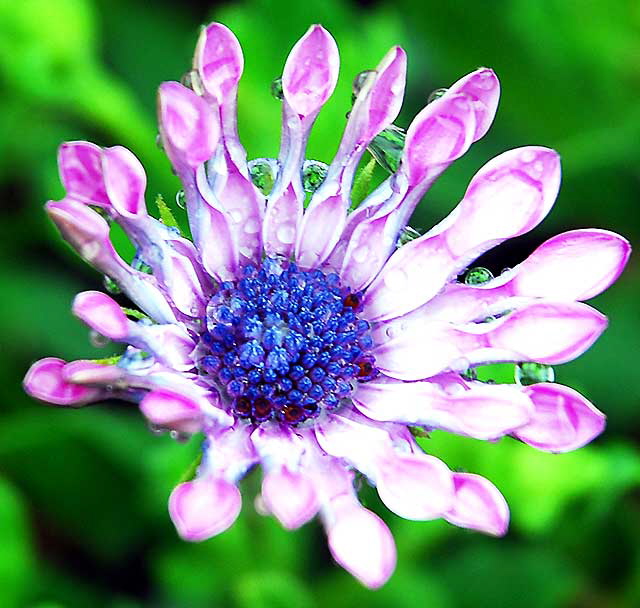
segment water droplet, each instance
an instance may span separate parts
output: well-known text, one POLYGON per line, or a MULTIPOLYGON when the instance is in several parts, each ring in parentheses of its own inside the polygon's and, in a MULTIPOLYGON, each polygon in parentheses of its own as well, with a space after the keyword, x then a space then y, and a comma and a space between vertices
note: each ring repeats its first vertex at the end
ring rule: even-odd
POLYGON ((184 190, 179 190, 176 194, 176 202, 177 206, 181 209, 185 209, 186 205, 186 201, 185 194, 184 190))
POLYGON ((520 160, 524 163, 529 163, 533 161, 535 159, 536 155, 534 151, 530 149, 527 149, 522 152, 520 156, 520 160))
POLYGON ((544 163, 541 161, 537 161, 533 163, 532 170, 532 175, 535 175, 535 177, 540 178, 542 175, 544 171, 544 163))
POLYGON ((427 99, 427 104, 431 103, 436 100, 442 97, 448 90, 447 88, 439 88, 431 92, 427 99))
POLYGON ((241 222, 243 218, 243 215, 241 210, 237 208, 229 210, 229 214, 231 221, 235 224, 237 224, 241 222))
POLYGON ((359 247, 353 252, 352 256, 354 261, 358 263, 362 263, 369 257, 370 250, 368 246, 364 245, 359 247))
POLYGON ((282 101, 284 98, 282 82, 282 78, 278 77, 272 81, 270 89, 273 97, 279 101, 282 101))
POLYGON ((353 103, 362 89, 369 77, 376 74, 376 70, 366 70, 357 74, 353 81, 352 86, 352 103, 353 103))
POLYGON ((399 236, 397 245, 400 246, 404 245, 420 237, 422 235, 418 231, 407 225, 402 230, 399 236))
POLYGON ((184 443, 188 441, 191 435, 187 433, 178 431, 176 430, 171 430, 169 433, 170 438, 180 443, 184 443))
POLYGON ((466 275, 463 282, 467 285, 474 286, 483 284, 495 278, 489 269, 482 267, 476 267, 469 270, 466 275))
POLYGON ((131 267, 135 270, 148 274, 152 274, 153 272, 151 267, 142 257, 139 251, 137 251, 131 263, 131 267))
POLYGON ((255 234, 259 232, 260 228, 260 224, 256 219, 250 218, 246 223, 244 227, 244 230, 246 234, 255 234))
POLYGON ((276 235, 279 241, 284 244, 290 244, 294 242, 295 236, 295 226, 291 223, 284 223, 277 228, 276 235))
POLYGON ((494 77, 490 71, 485 71, 478 75, 476 82, 476 86, 481 89, 486 90, 490 90, 495 87, 496 83, 494 77))
POLYGON ((109 276, 105 275, 103 281, 104 286, 107 292, 113 294, 118 294, 122 293, 122 290, 118 284, 112 279, 109 276))
POLYGON ((164 151, 164 145, 162 137, 160 133, 157 133, 155 141, 156 145, 159 149, 164 151))
POLYGON ((303 187, 306 193, 312 193, 316 191, 326 178, 328 167, 325 163, 319 161, 307 160, 303 166, 302 175, 303 187))
POLYGON ((406 134, 404 130, 394 125, 392 125, 378 134, 371 142, 367 149, 376 160, 381 167, 390 173, 395 173, 399 166, 404 148, 405 144, 406 134))
POLYGON ((186 87, 191 89, 198 95, 202 95, 204 92, 204 86, 199 74, 196 70, 192 70, 185 73, 180 80, 181 84, 186 87))
POLYGON ((110 343, 110 339, 107 337, 94 330, 89 331, 89 340, 92 346, 96 348, 103 348, 110 343))
POLYGON ((386 287, 394 291, 398 291, 405 288, 408 281, 408 275, 403 269, 399 268, 394 268, 385 273, 384 280, 386 287))
POLYGON ((275 161, 271 159, 259 158, 249 162, 249 171, 252 182, 265 196, 269 195, 273 188, 276 177, 275 165, 275 161))
POLYGON ((534 362, 524 362, 515 366, 515 381, 522 386, 526 386, 542 382, 553 382, 555 377, 554 369, 551 366, 534 362))
POLYGON ((148 427, 151 432, 152 433, 156 435, 161 435, 165 433, 166 429, 159 425, 152 423, 148 423, 148 427))

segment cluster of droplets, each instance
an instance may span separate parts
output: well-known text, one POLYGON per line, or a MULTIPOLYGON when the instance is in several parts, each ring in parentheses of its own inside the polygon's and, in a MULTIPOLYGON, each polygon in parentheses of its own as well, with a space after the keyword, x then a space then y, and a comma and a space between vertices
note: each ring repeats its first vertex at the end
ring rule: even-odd
POLYGON ((271 419, 293 425, 318 416, 324 410, 335 410, 345 400, 349 400, 358 382, 366 381, 376 376, 375 361, 370 352, 373 345, 369 322, 358 318, 360 298, 341 285, 337 273, 326 274, 320 270, 301 270, 295 264, 269 258, 259 267, 247 264, 239 281, 223 283, 207 305, 206 330, 200 337, 199 369, 204 378, 228 400, 235 415, 258 424, 271 419))

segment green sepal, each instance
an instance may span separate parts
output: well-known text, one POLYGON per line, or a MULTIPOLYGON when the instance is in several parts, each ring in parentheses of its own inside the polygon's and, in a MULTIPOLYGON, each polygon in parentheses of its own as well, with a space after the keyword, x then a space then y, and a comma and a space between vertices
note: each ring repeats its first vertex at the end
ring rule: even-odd
POLYGON ((178 481, 179 484, 191 481, 196 477, 197 472, 202 460, 203 451, 200 451, 196 457, 189 465, 178 481))
POLYGON ((352 203, 351 208, 354 209, 367 197, 370 192, 373 175, 376 165, 376 159, 372 156, 369 161, 358 173, 355 178, 351 196, 352 203))
POLYGON ((121 358, 121 355, 116 355, 108 357, 99 359, 95 359, 89 360, 93 363, 103 365, 116 365, 121 358))
POLYGON ((150 318, 144 313, 135 309, 125 307, 121 307, 121 309, 127 316, 132 317, 136 319, 143 320, 150 320, 150 318))
POLYGON ((177 228, 179 230, 181 230, 175 217, 163 198, 161 194, 156 195, 156 204, 158 208, 159 213, 161 222, 169 227, 177 228))

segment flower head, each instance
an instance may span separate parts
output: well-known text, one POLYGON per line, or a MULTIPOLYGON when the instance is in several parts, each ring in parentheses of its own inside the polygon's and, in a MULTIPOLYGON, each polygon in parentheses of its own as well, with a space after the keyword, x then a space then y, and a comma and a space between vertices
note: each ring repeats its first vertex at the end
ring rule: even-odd
POLYGON ((181 236, 165 206, 159 221, 147 213, 145 202, 146 173, 134 155, 123 147, 102 148, 86 142, 69 142, 60 147, 59 166, 66 197, 46 204, 51 219, 81 256, 118 286, 140 310, 124 309, 106 293, 87 291, 76 296, 72 312, 99 334, 127 345, 125 353, 112 362, 43 360, 33 364, 23 383, 28 394, 53 404, 75 407, 113 397, 135 402, 151 423, 177 433, 205 433, 204 454, 195 478, 176 487, 169 500, 170 514, 182 538, 203 541, 229 528, 240 512, 239 480, 255 464, 263 466, 262 503, 286 528, 297 528, 319 513, 335 560, 370 588, 382 585, 393 572, 396 557, 393 539, 383 520, 360 504, 353 484, 356 470, 375 486, 383 503, 399 516, 418 521, 441 517, 454 524, 496 535, 505 534, 509 517, 507 503, 492 483, 476 474, 454 472, 416 443, 411 428, 438 429, 489 441, 510 435, 540 450, 563 452, 581 447, 603 431, 605 416, 579 394, 543 375, 543 382, 494 385, 475 380, 469 370, 488 362, 511 362, 550 365, 567 362, 587 350, 605 328, 607 318, 581 301, 597 295, 617 279, 629 256, 628 241, 606 230, 574 230, 549 239, 519 265, 495 278, 482 268, 468 272, 465 282, 457 279, 478 256, 502 242, 531 230, 548 214, 561 184, 558 154, 544 147, 523 147, 495 157, 474 176, 462 200, 448 218, 424 235, 406 242, 404 230, 417 203, 438 176, 488 130, 498 105, 499 83, 492 70, 481 68, 458 81, 422 110, 408 128, 390 177, 353 209, 352 192, 355 172, 365 151, 387 134, 399 111, 404 91, 406 58, 401 48, 393 47, 376 68, 358 77, 355 100, 336 155, 330 165, 305 160, 306 142, 315 119, 336 85, 339 61, 335 40, 320 26, 312 26, 289 54, 281 79, 283 123, 279 158, 248 162, 236 129, 236 93, 244 64, 239 43, 227 27, 215 23, 202 30, 188 87, 175 81, 160 85, 158 104, 162 144, 183 186, 192 240, 181 236), (110 242, 109 220, 118 222, 138 249, 131 265, 120 257, 110 242))

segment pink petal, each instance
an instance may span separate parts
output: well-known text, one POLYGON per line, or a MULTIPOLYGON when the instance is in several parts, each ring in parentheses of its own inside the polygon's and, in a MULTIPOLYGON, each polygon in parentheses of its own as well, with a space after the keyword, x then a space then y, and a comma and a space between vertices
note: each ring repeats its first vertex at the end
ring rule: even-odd
POLYGON ((285 468, 266 473, 262 485, 262 495, 267 508, 281 523, 286 529, 295 529, 301 526, 315 516, 320 506, 311 480, 303 474, 291 472, 285 468))
POLYGON ((169 513, 179 535, 187 541, 202 541, 221 533, 231 526, 239 514, 241 507, 241 494, 236 486, 222 479, 208 477, 179 484, 171 494, 169 501, 169 513))
POLYGON ((426 106, 413 120, 407 132, 402 170, 407 176, 411 185, 417 184, 429 176, 429 171, 432 167, 450 163, 464 154, 473 142, 476 129, 475 114, 471 99, 462 93, 457 95, 446 95, 426 106))
POLYGON ((295 45, 288 56, 284 69, 282 79, 282 84, 284 96, 287 102, 296 113, 301 116, 308 116, 318 111, 330 96, 335 88, 339 67, 339 56, 337 46, 332 36, 321 25, 313 25, 295 45))
POLYGON ((102 163, 106 192, 113 207, 118 214, 128 218, 142 217, 146 215, 146 209, 144 199, 144 195, 146 187, 146 175, 140 162, 133 153, 121 146, 104 149, 102 163))
POLYGON ((297 227, 302 218, 303 209, 301 196, 296 193, 296 189, 291 183, 282 194, 270 197, 266 210, 262 236, 266 254, 271 256, 279 254, 288 258, 293 252, 297 234, 297 227))
POLYGON ((379 472, 376 478, 377 491, 381 499, 388 508, 402 518, 414 520, 430 520, 441 516, 451 507, 453 490, 451 473, 443 462, 432 456, 417 453, 415 454, 397 454, 392 458, 384 458, 380 461, 379 472))
POLYGON ((509 509, 504 497, 494 485, 486 479, 478 475, 463 473, 457 473, 453 475, 455 487, 455 500, 453 508, 445 515, 445 519, 455 525, 478 530, 496 536, 502 536, 506 534, 509 522, 509 509))
POLYGON ((577 449, 590 442, 603 431, 606 423, 606 416, 576 391, 565 386, 551 383, 538 383, 523 389, 533 402, 535 407, 532 420, 526 425, 516 430, 514 435, 529 445, 541 450, 552 452, 566 452, 577 449))
POLYGON ((49 357, 38 361, 30 367, 23 381, 24 390, 31 396, 37 399, 57 405, 75 407, 97 400, 103 394, 101 390, 71 383, 62 376, 62 369, 67 365, 65 361, 57 358, 49 357))
POLYGON ((446 95, 463 93, 472 99, 476 120, 476 130, 474 136, 474 142, 485 135, 492 123, 497 109, 500 95, 500 85, 496 75, 490 68, 479 68, 456 82, 447 91, 446 95))
POLYGON ((61 180, 68 196, 72 197, 85 203, 108 206, 109 202, 105 189, 102 171, 102 149, 94 144, 84 141, 64 142, 60 147, 58 153, 58 165, 61 180))
POLYGON ((148 392, 140 403, 140 409, 151 423, 164 427, 176 429, 188 432, 197 432, 201 427, 200 420, 202 413, 196 402, 185 395, 164 389, 148 392))
POLYGON ((62 379, 73 384, 80 384, 98 386, 103 386, 107 388, 118 386, 118 388, 125 388, 128 386, 122 381, 127 377, 127 372, 122 368, 116 365, 108 365, 100 364, 87 360, 77 360, 64 365, 61 371, 62 379))
POLYGON ((364 312, 368 320, 382 320, 396 317, 415 309, 438 293, 447 281, 483 252, 509 238, 523 234, 537 225, 547 214, 553 203, 559 187, 560 171, 558 156, 555 152, 544 148, 526 148, 507 152, 489 162, 474 177, 462 201, 450 216, 428 233, 402 247, 394 253, 366 292, 364 302, 364 312))
POLYGON ((203 29, 197 44, 194 57, 194 67, 198 72, 203 85, 208 95, 212 96, 218 105, 222 105, 228 96, 234 96, 243 70, 244 64, 241 47, 235 35, 225 26, 219 23, 212 23, 203 29))
POLYGON ((101 292, 93 291, 81 292, 75 297, 72 308, 73 314, 79 318, 100 334, 114 340, 121 340, 129 334, 129 321, 119 305, 112 298, 101 292))
POLYGON ((337 514, 335 523, 328 528, 328 542, 333 559, 366 586, 373 589, 379 588, 389 579, 396 565, 396 550, 392 535, 385 523, 375 514, 361 507, 352 506, 341 511, 337 514))
POLYGON ((162 135, 169 155, 175 165, 184 163, 193 169, 212 157, 218 143, 220 135, 219 119, 213 109, 204 100, 191 90, 176 82, 165 82, 160 85, 158 96, 159 117, 162 135))
POLYGON ((405 380, 418 380, 430 377, 447 369, 465 369, 472 365, 494 362, 515 361, 534 361, 550 364, 564 363, 578 357, 592 345, 606 327, 606 317, 585 304, 562 302, 543 302, 530 305, 493 322, 455 326, 444 322, 406 322, 402 320, 375 334, 379 344, 373 350, 378 368, 390 377, 405 380), (385 334, 391 337, 385 341, 381 338, 385 334))
POLYGON ((514 295, 551 298, 557 300, 585 300, 597 295, 609 287, 619 276, 627 263, 631 249, 627 240, 613 232, 595 229, 585 229, 566 232, 551 238, 535 250, 533 254, 518 267, 515 276, 509 285, 514 295))
POLYGON ((354 396, 355 405, 365 416, 380 421, 399 422, 446 430, 459 434, 485 440, 496 439, 528 423, 533 413, 531 400, 516 387, 507 385, 487 385, 480 383, 467 383, 468 389, 453 393, 446 392, 431 382, 374 382, 360 384, 354 396))

